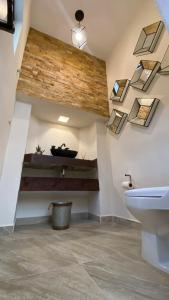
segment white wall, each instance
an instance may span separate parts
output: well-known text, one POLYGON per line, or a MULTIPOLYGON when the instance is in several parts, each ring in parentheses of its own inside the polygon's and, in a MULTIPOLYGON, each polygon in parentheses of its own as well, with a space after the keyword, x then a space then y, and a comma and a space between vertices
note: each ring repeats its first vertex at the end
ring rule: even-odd
POLYGON ((81 159, 87 159, 91 160, 96 158, 97 156, 97 144, 96 127, 96 123, 91 124, 93 125, 83 128, 82 127, 79 131, 79 152, 78 157, 81 159))
MULTIPOLYGON (((66 143, 66 146, 70 148, 79 152, 79 157, 80 159, 84 152, 86 153, 86 159, 94 159, 97 157, 96 146, 96 134, 95 125, 83 129, 79 129, 38 120, 38 119, 33 116, 32 115, 29 130, 27 144, 26 149, 26 153, 34 153, 37 145, 40 145, 45 151, 45 155, 50 155, 50 149, 51 145, 56 145, 56 147, 60 146, 62 143, 66 143)), ((38 193, 31 192, 27 193, 20 193, 19 195, 17 209, 16 214, 16 218, 25 218, 47 216, 49 213, 48 208, 49 204, 53 201, 62 200, 68 200, 73 202, 72 210, 73 213, 79 213, 88 212, 88 202, 90 197, 92 193, 80 192, 54 192, 48 193, 42 192, 38 193)), ((50 171, 51 177, 56 175, 50 171)), ((47 176, 45 171, 44 175, 47 176)))
POLYGON ((28 31, 30 22, 29 19, 30 14, 29 13, 30 8, 31 0, 16 0, 16 27, 15 34, 13 35, 4 31, 0 30, 0 175, 1 175, 4 157, 7 145, 10 128, 10 124, 13 116, 14 111, 15 97, 17 82, 18 78, 17 69, 20 68, 21 63, 22 59, 28 31))
POLYGON ((32 116, 31 119, 29 132, 27 144, 26 153, 35 153, 37 145, 40 145, 44 150, 45 148, 45 153, 43 154, 50 155, 50 149, 53 144, 57 147, 64 143, 66 144, 66 147, 70 148, 70 149, 78 151, 79 149, 79 130, 75 128, 46 122, 41 121, 36 118, 32 116))
POLYGON ((26 145, 27 136, 28 132, 30 115, 31 111, 31 105, 22 103, 16 102, 14 116, 12 122, 11 127, 7 149, 5 156, 4 166, 2 175, 0 183, 0 196, 1 194, 0 203, 0 227, 7 226, 14 226, 15 213, 18 195, 23 159, 25 151, 26 145))
POLYGON ((48 210, 49 205, 51 202, 60 201, 72 201, 72 213, 84 213, 88 212, 88 199, 89 197, 87 193, 71 192, 40 192, 36 193, 32 192, 27 192, 29 193, 20 193, 19 195, 16 213, 16 219, 28 218, 37 217, 47 216, 51 214, 51 211, 48 210))
POLYGON ((168 28, 169 31, 169 0, 156 0, 157 6, 159 9, 162 17, 165 23, 168 28))
MULTIPOLYGON (((43 193, 45 192, 37 193, 20 193, 19 196, 16 214, 17 218, 41 217, 49 214, 48 207, 50 202, 60 200, 70 200, 73 202, 72 213, 88 212, 95 215, 102 216, 110 216, 117 213, 117 205, 115 205, 118 198, 116 190, 112 184, 112 172, 110 160, 110 155, 108 147, 108 137, 105 124, 101 122, 94 123, 89 127, 78 129, 40 121, 36 117, 31 117, 31 119, 26 150, 27 153, 34 153, 35 149, 38 144, 44 149, 46 149, 45 154, 50 154, 50 146, 54 143, 57 147, 64 142, 72 149, 79 151, 79 158, 92 159, 98 158, 98 173, 100 188, 100 192, 93 193, 61 192, 43 193)), ((50 171, 50 177, 57 175, 50 171)), ((45 170, 44 175, 49 176, 45 170)), ((35 177, 38 174, 34 174, 35 177)))
POLYGON ((100 192, 98 195, 100 206, 100 211, 99 215, 104 216, 111 216, 116 214, 114 203, 116 203, 117 199, 116 190, 113 184, 112 183, 113 179, 113 175, 111 165, 111 157, 112 153, 110 153, 108 145, 108 141, 107 130, 105 124, 97 122, 96 126, 97 130, 97 146, 98 168, 99 182, 100 188, 100 192))
MULTIPOLYGON (((130 113, 133 102, 136 97, 155 97, 160 99, 160 103, 155 115, 149 128, 142 128, 128 123, 119 135, 115 136, 109 132, 109 147, 111 158, 113 177, 113 183, 117 196, 113 201, 114 210, 113 214, 127 218, 131 218, 125 206, 123 194, 123 190, 120 183, 125 179, 124 173, 131 173, 137 187, 159 186, 168 185, 169 181, 169 104, 169 76, 163 76, 157 75, 147 92, 142 92, 130 87, 128 94, 122 105, 110 105, 110 112, 113 106, 130 113)), ((153 0, 142 0, 142 9, 131 23, 119 40, 119 42, 113 50, 111 55, 107 61, 107 74, 109 95, 110 95, 115 79, 131 79, 136 66, 141 58, 161 61, 169 42, 169 36, 167 30, 164 31, 157 48, 153 54, 136 57, 132 54, 142 28, 161 19, 153 0)))

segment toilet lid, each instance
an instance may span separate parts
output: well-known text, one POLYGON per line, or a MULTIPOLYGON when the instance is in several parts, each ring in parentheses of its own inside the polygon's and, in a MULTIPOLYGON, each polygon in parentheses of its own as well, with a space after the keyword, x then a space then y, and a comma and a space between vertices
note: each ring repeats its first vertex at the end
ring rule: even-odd
POLYGON ((169 190, 169 186, 165 187, 158 187, 146 188, 136 189, 130 190, 125 192, 126 195, 130 197, 162 197, 166 195, 169 190))

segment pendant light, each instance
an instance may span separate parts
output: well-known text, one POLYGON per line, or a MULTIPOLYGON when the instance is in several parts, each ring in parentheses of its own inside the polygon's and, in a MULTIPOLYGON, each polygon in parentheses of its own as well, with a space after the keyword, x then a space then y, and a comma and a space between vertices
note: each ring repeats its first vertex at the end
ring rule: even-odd
POLYGON ((87 38, 85 26, 81 25, 80 23, 84 18, 84 12, 81 10, 77 10, 75 14, 75 18, 78 23, 77 26, 72 29, 72 42, 75 47, 81 49, 85 48, 84 47, 87 43, 87 38))
POLYGON ((7 31, 11 33, 14 33, 14 0, 0 0, 0 29, 3 30, 7 31))

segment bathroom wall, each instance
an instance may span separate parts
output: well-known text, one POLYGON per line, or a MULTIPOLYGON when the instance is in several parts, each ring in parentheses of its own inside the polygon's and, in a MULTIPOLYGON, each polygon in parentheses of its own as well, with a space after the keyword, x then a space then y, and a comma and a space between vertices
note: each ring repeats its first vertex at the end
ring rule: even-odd
MULTIPOLYGON (((33 116, 31 116, 28 138, 27 140, 26 153, 34 153, 35 149, 38 144, 45 150, 45 154, 49 155, 51 145, 59 146, 63 143, 66 143, 66 146, 70 148, 78 151, 78 157, 82 158, 85 153, 85 159, 94 159, 97 157, 96 140, 96 127, 95 123, 88 127, 79 129, 75 128, 52 123, 45 122, 38 119, 33 116)), ((44 193, 46 192, 36 193, 31 192, 27 193, 19 193, 19 195, 16 213, 16 219, 25 218, 40 217, 49 215, 48 207, 50 202, 60 200, 68 200, 73 202, 72 211, 74 213, 83 213, 88 212, 88 201, 92 198, 95 193, 79 192, 58 192, 44 193)))
POLYGON ((169 4, 169 0, 156 0, 157 5, 160 11, 162 17, 165 23, 168 28, 169 31, 169 8, 168 10, 169 4))
POLYGON ((23 159, 25 151, 26 145, 27 136, 29 127, 29 123, 31 112, 31 105, 24 103, 16 102, 15 109, 10 131, 8 144, 6 153, 5 154, 4 166, 3 171, 0 182, 0 193, 1 197, 0 201, 1 205, 0 214, 0 227, 13 227, 15 218, 15 212, 16 208, 21 175, 23 159), (17 136, 17 142, 15 141, 17 136))
POLYGON ((14 111, 15 99, 16 88, 18 77, 17 69, 19 69, 21 64, 24 49, 30 24, 29 15, 30 10, 31 0, 16 0, 16 5, 15 10, 16 18, 15 22, 16 27, 15 34, 13 35, 4 31, 0 30, 0 176, 1 176, 4 159, 8 141, 9 133, 11 129, 11 123, 13 116, 14 111))
POLYGON ((93 123, 93 124, 87 127, 81 128, 79 131, 79 158, 82 159, 89 159, 91 160, 97 158, 97 146, 96 129, 96 123, 93 123))
POLYGON ((31 118, 29 133, 27 144, 26 153, 34 153, 36 150, 37 145, 40 145, 45 151, 44 155, 45 154, 47 155, 51 154, 50 151, 51 146, 54 145, 57 147, 64 143, 67 145, 65 146, 77 151, 79 150, 79 130, 75 128, 46 122, 38 120, 38 119, 33 116, 31 118))
POLYGON ((40 192, 36 193, 32 192, 27 192, 29 193, 19 193, 17 208, 16 213, 16 219, 28 218, 39 217, 47 216, 51 213, 48 209, 50 203, 56 201, 72 201, 72 213, 87 213, 88 211, 88 201, 89 197, 88 193, 70 192, 50 192, 52 193, 46 192, 40 192))
MULTIPOLYGON (((149 128, 144 128, 132 125, 127 123, 125 127, 120 134, 115 136, 109 132, 107 132, 113 177, 113 183, 116 195, 113 200, 113 215, 120 216, 126 218, 133 218, 127 211, 124 201, 123 190, 120 183, 125 180, 124 174, 129 172, 132 176, 136 187, 161 186, 168 185, 169 179, 169 117, 169 76, 157 75, 149 88, 147 92, 142 92, 130 87, 128 94, 122 105, 112 105, 110 101, 110 112, 114 106, 129 113, 135 98, 138 97, 155 97, 161 100, 151 124, 149 128)), ((138 63, 141 58, 161 61, 169 43, 169 35, 166 29, 164 30, 157 48, 153 54, 137 57, 132 54, 142 28, 161 19, 161 17, 153 0, 142 0, 142 10, 138 10, 138 15, 132 20, 130 25, 119 38, 119 41, 113 50, 111 55, 107 61, 107 74, 109 97, 114 83, 115 79, 131 78, 138 63)))

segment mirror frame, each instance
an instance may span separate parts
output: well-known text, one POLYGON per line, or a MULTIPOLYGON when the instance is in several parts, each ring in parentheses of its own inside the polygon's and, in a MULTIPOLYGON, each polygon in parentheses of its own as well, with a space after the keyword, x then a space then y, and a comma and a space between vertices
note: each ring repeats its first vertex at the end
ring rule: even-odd
POLYGON ((156 61, 148 60, 141 60, 139 64, 138 64, 131 80, 130 83, 131 86, 139 90, 146 91, 148 91, 147 90, 154 78, 157 72, 159 71, 160 67, 160 62, 156 61), (148 70, 152 71, 151 72, 147 79, 143 84, 142 88, 140 88, 137 86, 137 82, 138 82, 142 74, 143 70, 146 70, 144 69, 148 70), (140 68, 142 68, 142 71, 139 77, 135 82, 134 79, 134 78, 138 72, 139 67, 140 68))
POLYGON ((159 99, 155 98, 136 98, 133 104, 132 108, 128 117, 128 122, 134 124, 135 124, 139 126, 147 127, 149 126, 154 115, 157 107, 160 101, 159 99), (150 108, 148 113, 145 114, 147 114, 145 119, 139 118, 138 115, 140 112, 140 108, 143 106, 150 108), (149 100, 151 102, 149 106, 144 104, 141 105, 140 102, 141 100, 145 101, 145 102, 149 100), (138 122, 137 121, 138 119, 143 120, 144 120, 143 124, 141 124, 138 122))
POLYGON ((127 79, 119 79, 121 80, 116 80, 113 86, 113 87, 110 98, 111 101, 114 101, 122 103, 124 100, 127 93, 128 89, 130 85, 130 81, 127 79), (122 93, 121 96, 119 96, 115 95, 114 90, 115 84, 117 83, 119 87, 120 88, 122 89, 122 93))
POLYGON ((139 56, 142 55, 153 53, 164 27, 164 23, 162 21, 158 21, 145 27, 141 30, 140 35, 139 37, 133 53, 133 55, 139 56), (144 49, 145 42, 146 44, 146 39, 153 33, 155 34, 153 39, 150 44, 150 45, 145 48, 144 49), (154 31, 153 27, 156 27, 156 30, 154 31))
POLYGON ((109 120, 106 125, 107 128, 115 134, 119 134, 121 130, 124 125, 125 121, 127 120, 128 114, 122 111, 115 109, 113 109, 109 120), (116 116, 118 113, 122 114, 120 122, 119 123, 117 127, 116 125, 116 130, 113 130, 112 128, 114 121, 115 123, 116 116))

